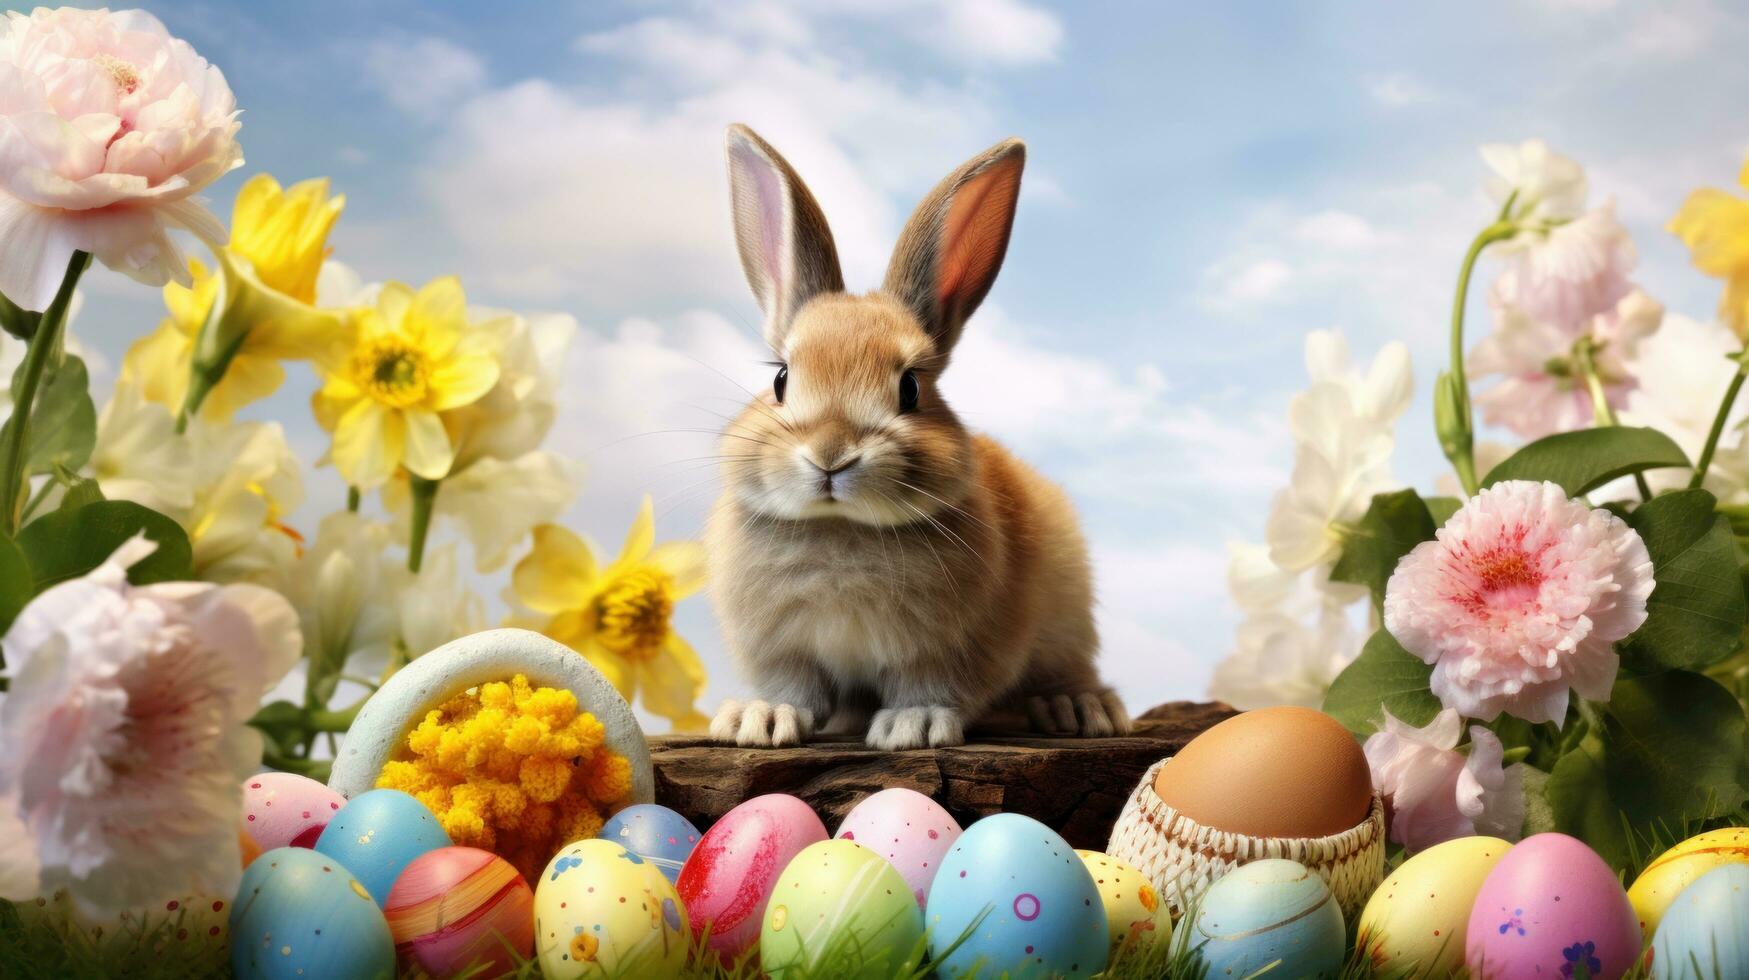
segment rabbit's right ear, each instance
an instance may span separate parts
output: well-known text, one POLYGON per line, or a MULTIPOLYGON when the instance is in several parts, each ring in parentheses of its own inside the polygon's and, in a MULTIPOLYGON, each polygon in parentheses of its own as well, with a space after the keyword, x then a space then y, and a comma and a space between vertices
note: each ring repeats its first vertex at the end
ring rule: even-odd
POLYGON ((843 292, 844 285, 831 231, 818 204, 788 162, 747 126, 735 124, 727 132, 727 153, 734 225, 739 255, 749 284, 765 316, 764 336, 772 350, 781 352, 783 339, 797 311, 812 297, 822 293, 843 292))

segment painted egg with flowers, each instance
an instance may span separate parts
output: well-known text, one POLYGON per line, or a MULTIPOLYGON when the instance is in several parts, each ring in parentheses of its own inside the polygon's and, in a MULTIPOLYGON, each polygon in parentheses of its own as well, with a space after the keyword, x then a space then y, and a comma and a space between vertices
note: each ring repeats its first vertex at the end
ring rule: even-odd
POLYGON ((543 977, 553 980, 587 977, 657 978, 680 975, 691 941, 687 912, 674 888, 655 866, 611 840, 587 839, 564 846, 543 871, 535 889, 535 947, 543 977))
POLYGON ((1173 927, 1170 910, 1148 878, 1130 864, 1097 851, 1076 850, 1093 879, 1105 909, 1113 957, 1124 947, 1139 950, 1170 942, 1173 927))
POLYGON ((1476 980, 1506 980, 1526 976, 1570 976, 1581 969, 1594 980, 1614 980, 1630 969, 1641 952, 1641 931, 1628 898, 1612 869, 1590 848, 1572 836, 1544 832, 1524 839, 1498 861, 1485 879, 1472 908, 1466 935, 1465 961, 1476 980))
POLYGON ((239 980, 302 980, 321 977, 391 977, 395 966, 394 945, 386 919, 366 889, 341 863, 317 851, 300 848, 280 848, 265 852, 246 870, 230 913, 231 965, 239 980))
POLYGON ((784 794, 768 794, 743 802, 724 815, 708 830, 681 871, 676 887, 692 919, 693 929, 706 939, 711 950, 725 961, 735 961, 758 941, 765 910, 776 881, 790 861, 808 845, 828 839, 825 827, 810 807, 800 799, 784 794))
POLYGON ((946 853, 962 832, 961 826, 946 810, 928 796, 907 788, 895 787, 882 790, 863 799, 846 815, 835 836, 860 843, 884 857, 903 877, 921 906, 926 902, 928 891, 946 853))
POLYGON ((672 882, 677 881, 681 869, 702 836, 694 825, 678 812, 657 804, 634 804, 623 809, 607 819, 599 834, 601 838, 614 841, 653 864, 672 882))
POLYGON ((345 798, 322 783, 302 775, 285 772, 263 772, 243 780, 244 813, 242 829, 255 846, 253 854, 279 847, 291 846, 311 848, 334 815, 345 803, 345 798))
POLYGON ((1511 843, 1494 837, 1472 836, 1446 841, 1420 852, 1399 866, 1372 895, 1359 918, 1357 944, 1376 969, 1386 972, 1416 968, 1430 975, 1447 975, 1462 966, 1468 924, 1476 896, 1490 871, 1511 850, 1511 843))
POLYGON ((533 952, 533 893, 526 881, 507 861, 487 851, 464 847, 442 847, 415 857, 397 877, 383 908, 401 958, 438 977, 458 974, 472 968, 491 976, 516 970, 516 957, 529 958, 533 952))
POLYGON ((362 794, 342 807, 317 841, 315 850, 347 866, 379 904, 386 900, 398 876, 416 857, 438 848, 450 847, 451 842, 429 810, 408 794, 396 790, 382 789, 362 794))

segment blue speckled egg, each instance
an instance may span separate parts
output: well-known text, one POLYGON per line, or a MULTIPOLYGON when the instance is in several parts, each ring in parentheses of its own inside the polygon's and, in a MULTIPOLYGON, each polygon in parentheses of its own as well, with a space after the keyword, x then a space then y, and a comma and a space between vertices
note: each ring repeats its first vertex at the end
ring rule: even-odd
POLYGON ((701 837, 701 833, 684 817, 672 809, 656 804, 636 804, 622 809, 605 822, 597 837, 613 841, 654 865, 672 883, 677 881, 681 868, 701 837))
POLYGON ((1681 891, 1663 915, 1653 941, 1653 975, 1660 980, 1684 980, 1691 977, 1705 978, 1749 977, 1749 865, 1733 864, 1710 870, 1681 891))
POLYGON ((1220 878, 1201 895, 1189 942, 1207 964, 1209 978, 1246 977, 1279 960, 1269 974, 1297 978, 1334 978, 1340 973, 1347 949, 1343 915, 1324 879, 1291 860, 1269 859, 1242 865, 1220 878))
POLYGON ((1011 978, 1058 976, 1087 978, 1105 969, 1108 955, 1106 911, 1094 881, 1074 849, 1058 834, 1031 817, 1003 812, 976 822, 959 837, 942 862, 927 898, 926 915, 931 957, 937 959, 938 974, 945 977, 996 976, 1006 971, 1011 978), (987 915, 952 954, 939 958, 988 910, 987 915))
POLYGON ((262 854, 245 872, 229 918, 232 969, 238 980, 284 980, 393 978, 395 965, 394 941, 385 918, 362 884, 336 859, 306 848, 280 847, 262 854))
POLYGON ((336 812, 314 845, 316 851, 331 857, 350 868, 380 907, 387 898, 399 873, 415 858, 431 850, 453 845, 434 815, 411 795, 394 789, 377 789, 358 795, 336 812))

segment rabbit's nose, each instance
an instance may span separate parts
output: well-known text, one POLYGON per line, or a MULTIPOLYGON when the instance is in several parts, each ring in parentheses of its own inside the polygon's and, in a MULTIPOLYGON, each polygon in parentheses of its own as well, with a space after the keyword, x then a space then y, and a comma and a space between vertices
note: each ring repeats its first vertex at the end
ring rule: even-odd
POLYGON ((825 477, 829 479, 855 466, 861 460, 859 455, 846 460, 831 468, 820 467, 821 471, 825 477))

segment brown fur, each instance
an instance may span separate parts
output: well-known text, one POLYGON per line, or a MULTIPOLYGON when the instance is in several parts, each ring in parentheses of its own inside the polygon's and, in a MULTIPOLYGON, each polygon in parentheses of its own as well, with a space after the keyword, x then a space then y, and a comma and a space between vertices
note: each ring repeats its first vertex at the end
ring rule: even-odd
POLYGON ((935 386, 967 318, 991 286, 1005 249, 1024 155, 1017 140, 999 144, 948 177, 921 205, 901 241, 882 291, 860 296, 820 287, 838 276, 823 217, 791 168, 749 130, 730 133, 731 184, 759 195, 781 187, 781 201, 736 199, 735 214, 750 283, 767 314, 766 337, 789 370, 785 397, 765 391, 729 425, 722 440, 726 488, 706 528, 714 597, 732 655, 752 679, 761 699, 726 703, 711 727, 716 737, 752 744, 793 744, 830 716, 836 729, 857 729, 868 706, 876 705, 868 742, 888 749, 959 743, 965 726, 1001 709, 1023 710, 1035 726, 1048 731, 1107 734, 1128 729, 1122 705, 1097 678, 1090 569, 1078 522, 1064 493, 987 437, 969 435, 935 386), (918 381, 916 410, 899 411, 899 384, 908 370, 918 381), (760 225, 781 213, 783 228, 760 225))

